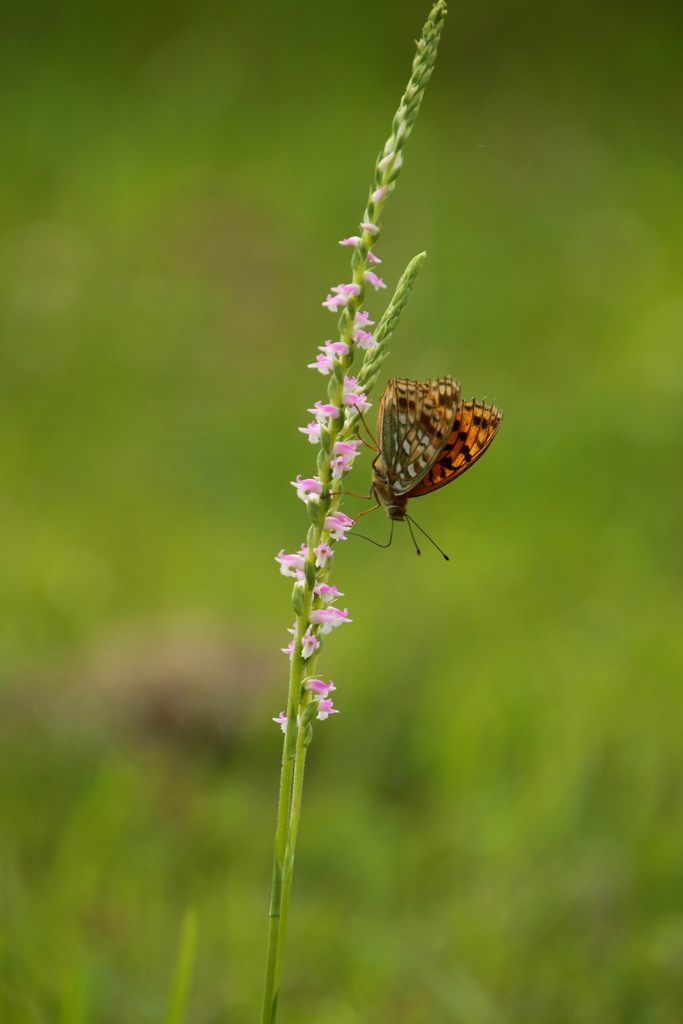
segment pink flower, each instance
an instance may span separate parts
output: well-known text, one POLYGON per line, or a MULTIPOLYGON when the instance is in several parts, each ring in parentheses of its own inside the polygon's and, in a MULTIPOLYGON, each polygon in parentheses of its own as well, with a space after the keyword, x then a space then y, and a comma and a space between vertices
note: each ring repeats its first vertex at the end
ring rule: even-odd
POLYGON ((324 529, 330 531, 332 538, 336 541, 345 539, 345 533, 353 527, 354 521, 341 512, 338 511, 326 517, 324 524, 324 529))
POLYGON ((331 548, 328 544, 322 543, 313 549, 316 555, 316 567, 323 567, 326 563, 328 559, 332 556, 333 552, 331 548))
POLYGON ((377 344, 372 333, 361 330, 355 330, 353 336, 357 346, 363 349, 367 349, 371 346, 377 344))
POLYGON ((319 401, 315 403, 314 407, 307 410, 314 414, 319 423, 325 418, 328 417, 335 419, 339 416, 340 411, 337 406, 330 404, 324 404, 319 401))
POLYGON ((341 479, 344 473, 348 472, 352 467, 356 453, 354 448, 349 445, 339 442, 334 445, 334 452, 336 457, 331 460, 331 466, 334 479, 341 479))
POLYGON ((316 358, 316 361, 310 364, 307 364, 308 368, 316 369, 324 375, 327 375, 333 367, 333 358, 323 354, 319 354, 316 358))
POLYGON ((375 264, 381 263, 383 261, 372 252, 373 251, 368 251, 366 258, 368 262, 375 264))
POLYGON ((359 284, 352 283, 347 284, 341 284, 338 286, 332 288, 331 291, 338 295, 350 296, 359 294, 361 289, 359 284))
POLYGON ((316 362, 307 365, 310 368, 314 368, 326 376, 333 369, 334 359, 340 357, 348 355, 349 351, 349 345, 341 341, 336 342, 328 341, 323 346, 319 346, 319 350, 320 354, 316 356, 316 362))
POLYGON ((336 690, 336 688, 332 682, 325 683, 321 680, 315 679, 310 679, 306 684, 305 689, 326 697, 329 692, 336 690))
MULTIPOLYGON (((288 654, 291 660, 293 653, 295 642, 293 638, 286 647, 281 649, 283 652, 288 654)), ((296 633, 296 628, 297 624, 295 620, 293 628, 286 630, 295 636, 296 633)))
POLYGON ((351 440, 353 441, 341 442, 342 441, 335 442, 333 449, 333 454, 336 455, 344 454, 346 455, 355 454, 357 448, 362 442, 359 440, 351 440))
POLYGON ((344 239, 339 242, 340 245, 347 246, 354 246, 358 245, 361 240, 360 236, 351 236, 348 238, 344 239))
POLYGON ((311 634, 311 630, 309 626, 302 640, 302 657, 307 660, 320 646, 320 642, 317 637, 311 634))
MULTIPOLYGON (((310 658, 311 654, 320 647, 320 642, 311 632, 311 628, 309 625, 302 639, 302 657, 306 659, 310 658)), ((280 649, 285 653, 290 654, 290 661, 293 654, 295 643, 294 638, 286 648, 280 649)), ((293 628, 287 631, 293 634, 296 634, 296 621, 293 628)))
POLYGON ((322 492, 323 486, 321 482, 318 478, 302 478, 298 475, 296 481, 290 482, 297 490, 297 496, 302 500, 307 502, 312 495, 319 496, 322 492))
POLYGON ((383 198, 387 191, 387 187, 386 185, 379 188, 373 192, 371 197, 372 201, 376 203, 383 198))
POLYGON ((348 462, 343 456, 340 456, 331 460, 330 464, 332 471, 332 475, 333 479, 340 480, 345 472, 348 472, 351 467, 348 462))
POLYGON ((309 618, 310 622, 320 626, 321 633, 326 634, 331 632, 332 628, 336 627, 345 622, 353 622, 348 617, 348 609, 341 610, 337 608, 331 607, 329 608, 315 609, 310 613, 309 618))
POLYGON ((311 444, 316 444, 320 442, 320 437, 321 425, 315 421, 311 421, 306 427, 297 429, 301 432, 308 435, 308 439, 311 444))
POLYGON ((345 405, 352 406, 364 412, 371 408, 371 403, 368 402, 365 394, 361 392, 362 393, 350 393, 344 396, 343 401, 345 405))
POLYGON ((354 520, 339 510, 336 510, 326 517, 324 527, 326 529, 338 529, 342 525, 345 529, 349 529, 354 525, 354 520), (335 520, 337 525, 330 525, 332 520, 335 520))
POLYGON ((341 479, 343 473, 347 472, 352 468, 354 456, 357 454, 355 450, 360 441, 350 442, 351 443, 340 442, 336 442, 333 449, 333 453, 336 457, 331 460, 331 465, 334 479, 341 479))
POLYGON ((286 715, 283 710, 278 717, 271 719, 280 725, 283 733, 285 733, 288 719, 286 715))
POLYGON ((304 568, 304 559, 301 554, 285 554, 283 548, 277 557, 274 559, 280 563, 281 573, 286 576, 297 577, 297 572, 303 572, 304 568))
POLYGON ((334 586, 326 584, 317 584, 314 588, 314 593, 323 599, 324 604, 328 604, 340 597, 345 595, 334 586))
POLYGON ((353 377, 344 377, 344 392, 342 401, 344 405, 353 406, 364 412, 371 407, 371 403, 368 402, 365 394, 361 392, 357 392, 353 390, 357 385, 357 379, 353 377))
POLYGON ((377 290, 387 287, 383 280, 371 271, 365 271, 364 276, 364 280, 373 286, 377 290))
POLYGON ((341 306, 345 305, 347 301, 347 297, 342 294, 332 295, 328 294, 325 301, 321 302, 323 306, 327 307, 330 311, 334 312, 341 306))
POLYGON ((326 355, 340 357, 348 355, 349 351, 349 345, 341 341, 334 342, 328 341, 325 345, 319 347, 321 351, 325 353, 326 355))
POLYGON ((369 222, 364 222, 359 225, 365 231, 366 231, 372 235, 376 235, 379 230, 377 226, 369 222))
POLYGON ((357 326, 362 328, 371 325, 375 323, 369 319, 369 314, 366 312, 361 312, 359 311, 355 313, 354 322, 357 326))
POLYGON ((324 720, 331 714, 340 712, 333 708, 333 701, 330 699, 325 699, 321 698, 318 702, 319 710, 317 716, 318 720, 324 720))

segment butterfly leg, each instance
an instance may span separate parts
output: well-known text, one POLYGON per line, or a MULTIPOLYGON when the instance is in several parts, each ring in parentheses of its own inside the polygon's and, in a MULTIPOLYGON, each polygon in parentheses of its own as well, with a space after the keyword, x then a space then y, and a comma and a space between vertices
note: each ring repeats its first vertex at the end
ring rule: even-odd
POLYGON ((354 524, 363 516, 375 510, 381 506, 378 504, 371 508, 364 511, 357 516, 353 519, 354 524))
POLYGON ((360 436, 360 432, 358 430, 358 435, 360 440, 368 447, 377 452, 379 452, 378 443, 374 437, 367 424, 364 417, 363 413, 359 409, 359 415, 364 427, 370 438, 374 443, 375 447, 369 444, 360 436))

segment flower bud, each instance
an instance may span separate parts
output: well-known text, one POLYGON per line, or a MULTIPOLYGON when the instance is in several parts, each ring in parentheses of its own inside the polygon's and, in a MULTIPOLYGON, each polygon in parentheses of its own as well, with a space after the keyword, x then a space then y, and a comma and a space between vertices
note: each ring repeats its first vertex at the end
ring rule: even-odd
POLYGON ((301 726, 306 726, 314 719, 318 711, 317 702, 318 701, 312 700, 307 706, 301 716, 301 726))
POLYGON ((345 336, 348 331, 350 324, 350 319, 348 311, 345 307, 340 316, 338 324, 339 328, 340 335, 345 336))
POLYGON ((305 577, 307 586, 311 590, 315 587, 317 580, 315 568, 312 562, 307 559, 304 566, 305 577))
POLYGON ((302 615, 304 608, 304 600, 303 591, 300 584, 298 582, 293 586, 292 597, 292 606, 297 616, 302 615))

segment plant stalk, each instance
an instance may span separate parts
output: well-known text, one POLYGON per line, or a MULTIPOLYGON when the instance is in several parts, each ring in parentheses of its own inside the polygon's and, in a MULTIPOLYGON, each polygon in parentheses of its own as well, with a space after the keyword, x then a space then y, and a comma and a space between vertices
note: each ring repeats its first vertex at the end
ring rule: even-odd
MULTIPOLYGON (((322 609, 325 600, 313 588, 327 582, 332 562, 329 550, 319 560, 314 549, 329 544, 333 529, 325 519, 339 507, 346 470, 332 472, 335 442, 352 439, 357 432, 358 415, 354 407, 344 404, 346 375, 358 353, 356 318, 364 299, 366 281, 383 288, 368 270, 369 254, 381 233, 380 216, 383 206, 392 193, 403 162, 403 147, 413 127, 433 67, 446 10, 445 0, 436 0, 417 46, 411 77, 392 124, 392 131, 376 162, 374 180, 361 225, 362 234, 347 241, 355 243, 351 261, 353 283, 358 293, 349 295, 338 321, 340 339, 348 353, 335 359, 327 390, 329 400, 338 412, 318 421, 321 425, 318 467, 320 490, 307 503, 310 525, 306 542, 304 568, 293 590, 292 603, 297 617, 292 653, 276 829, 265 985, 261 1024, 276 1024, 283 948, 299 822, 306 755, 312 736, 312 721, 318 705, 305 687, 306 680, 313 677, 317 655, 315 650, 304 660, 303 643, 312 610, 322 609)), ((366 348, 359 381, 366 396, 377 381, 380 365, 387 353, 388 341, 402 313, 424 257, 424 253, 411 261, 376 331, 373 348, 366 348)), ((312 635, 320 644, 320 633, 330 631, 314 627, 312 635)))
POLYGON ((275 972, 275 993, 279 991, 282 957, 293 875, 294 861, 301 807, 305 764, 308 745, 307 735, 312 727, 301 725, 298 730, 287 839, 287 843, 284 861, 284 872, 282 888, 281 911, 275 972))
MULTIPOLYGON (((266 972, 261 1024, 274 1024, 277 1012, 277 1002, 287 906, 291 887, 291 868, 285 898, 285 879, 295 760, 298 746, 297 737, 301 730, 297 728, 297 714, 304 673, 304 662, 302 656, 302 639, 310 609, 312 595, 308 594, 302 615, 297 618, 297 631, 291 664, 287 714, 288 718, 284 740, 279 794, 269 918, 269 927, 266 972)), ((293 864, 293 850, 291 858, 293 864)))

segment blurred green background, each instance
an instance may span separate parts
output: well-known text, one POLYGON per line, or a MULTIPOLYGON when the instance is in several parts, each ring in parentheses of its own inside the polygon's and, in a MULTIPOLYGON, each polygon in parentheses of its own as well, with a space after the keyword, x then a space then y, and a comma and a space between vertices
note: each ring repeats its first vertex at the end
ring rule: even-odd
MULTIPOLYGON (((1 427, 0 710, 0 1020, 9 1024, 148 1024, 162 1020, 185 908, 197 906, 199 939, 190 1024, 252 1024, 259 1013, 281 734, 269 719, 284 707, 290 590, 272 556, 299 546, 307 523, 288 481, 312 471, 314 451, 297 431, 325 382, 305 367, 334 328, 321 302, 330 286, 347 279, 348 254, 336 241, 354 231, 429 6, 421 0, 227 2, 223 0, 29 0, 4 8, 0 66, 3 154, 0 166, 1 427)), ((435 72, 377 248, 390 289, 415 252, 429 253, 386 365, 387 376, 457 375, 466 394, 495 400, 506 412, 499 438, 472 474, 412 506, 418 520, 452 556, 448 565, 430 548, 417 560, 404 530, 388 552, 351 539, 340 550, 334 575, 354 622, 329 638, 320 670, 336 681, 339 716, 316 729, 309 765, 281 1007, 282 1024, 679 1024, 683 1016, 683 590, 682 586, 683 324, 683 11, 675 4, 617 1, 463 0, 453 3, 435 72)), ((376 512, 365 531, 384 541, 389 521, 376 512)), ((363 457, 352 488, 366 491, 370 459, 363 457)))

